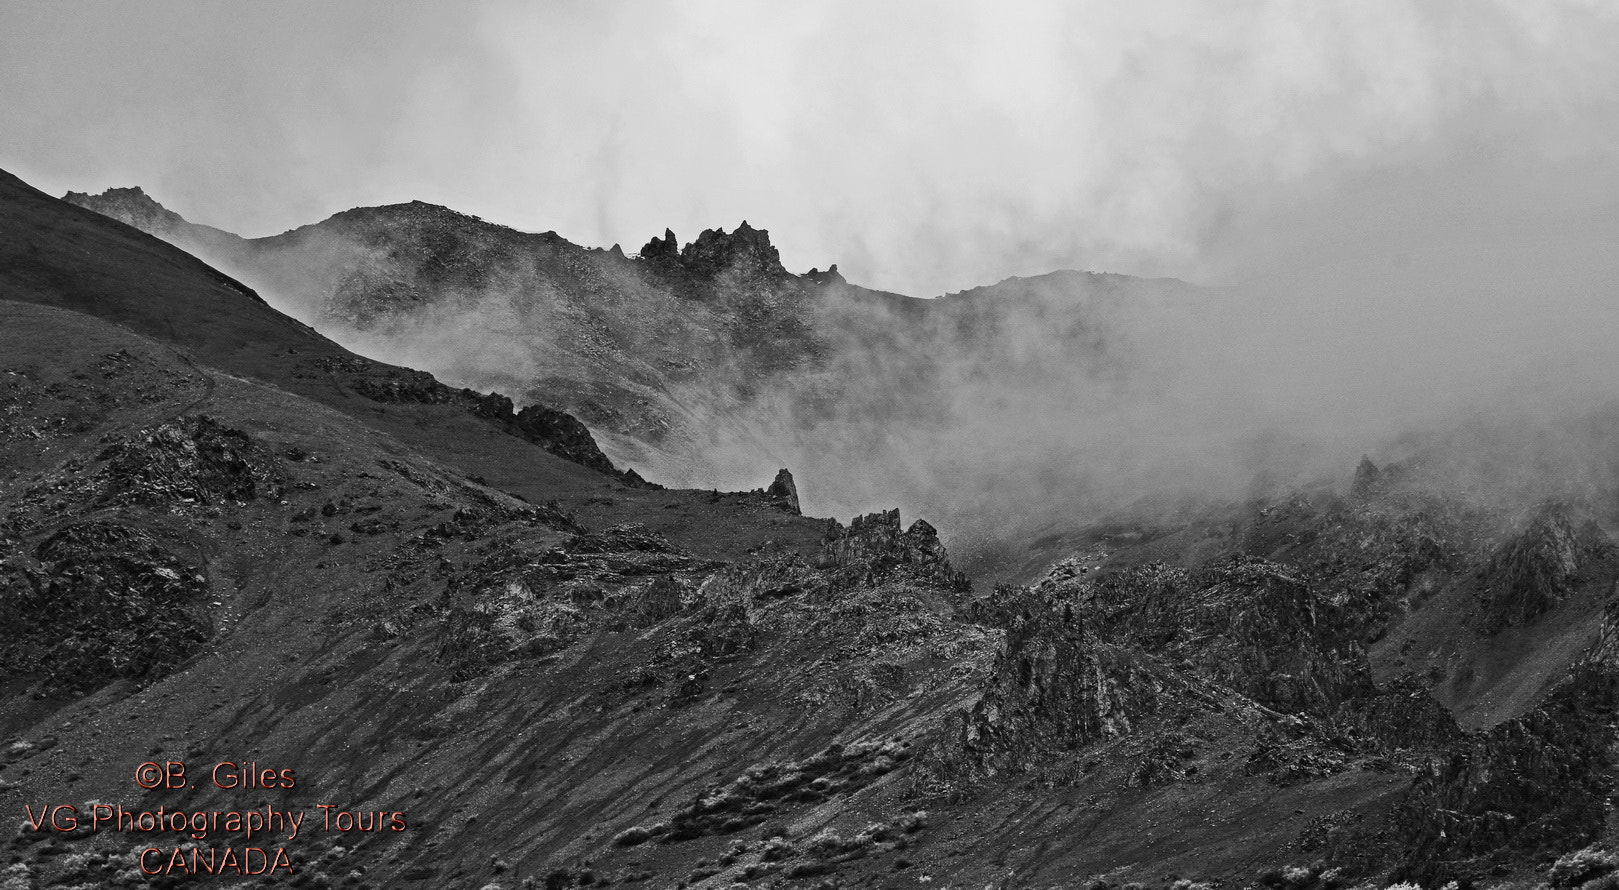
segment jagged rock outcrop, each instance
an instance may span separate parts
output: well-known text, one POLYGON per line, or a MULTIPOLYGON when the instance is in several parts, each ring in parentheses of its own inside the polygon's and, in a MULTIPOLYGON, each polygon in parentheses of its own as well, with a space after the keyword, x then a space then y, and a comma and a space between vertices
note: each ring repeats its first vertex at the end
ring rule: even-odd
POLYGON ((1335 609, 1320 598, 1305 575, 1288 566, 1253 557, 1237 556, 1192 572, 1161 565, 1135 567, 1102 575, 1076 592, 1075 608, 1103 639, 1139 648, 1245 694, 1262 705, 1290 713, 1328 714, 1349 696, 1370 691, 1363 651, 1344 634, 1335 609))
POLYGON ((522 437, 540 445, 550 452, 605 473, 616 473, 617 469, 602 452, 586 427, 568 413, 533 403, 513 414, 512 426, 522 437))
POLYGON ((1583 584, 1594 582, 1611 582, 1619 577, 1619 547, 1591 520, 1576 525, 1567 505, 1547 504, 1537 509, 1523 531, 1499 546, 1481 572, 1480 586, 1487 605, 1486 628, 1492 632, 1511 626, 1528 623, 1557 606, 1583 584))
POLYGON ((723 227, 702 231, 695 240, 681 247, 673 231, 666 229, 662 237, 654 237, 639 250, 638 258, 664 274, 676 274, 707 281, 722 279, 727 283, 756 283, 783 285, 791 277, 782 266, 778 250, 771 244, 767 230, 756 229, 744 220, 733 232, 727 233, 723 227))
POLYGON ((765 546, 749 562, 720 571, 700 592, 705 598, 760 603, 791 598, 816 602, 838 600, 854 589, 878 590, 888 586, 917 588, 954 595, 971 589, 969 581, 952 567, 946 549, 931 526, 920 519, 902 532, 898 509, 858 516, 846 528, 832 521, 815 557, 808 560, 798 553, 765 546))
POLYGON ((1367 456, 1363 454, 1356 469, 1351 486, 1351 496, 1359 498, 1365 498, 1374 496, 1382 491, 1384 482, 1382 472, 1367 456))
POLYGON ((586 634, 604 628, 648 627, 679 614, 686 607, 685 596, 719 567, 713 562, 698 560, 666 539, 637 526, 619 526, 598 532, 573 534, 554 547, 536 552, 529 540, 508 534, 491 541, 482 560, 451 579, 444 592, 437 658, 456 669, 458 678, 471 678, 513 660, 543 656, 564 649, 586 634))
POLYGON ((646 261, 655 262, 678 262, 680 258, 680 246, 674 233, 670 229, 666 229, 663 238, 653 237, 639 252, 639 258, 646 261))
POLYGON ((944 545, 939 540, 936 530, 924 520, 918 520, 902 531, 899 511, 895 509, 858 517, 845 529, 834 529, 823 544, 824 559, 845 569, 847 583, 872 585, 897 572, 924 578, 957 590, 969 589, 968 579, 951 567, 944 545))
POLYGON ((101 473, 101 503, 197 504, 201 505, 279 497, 286 485, 278 457, 243 431, 224 426, 207 415, 192 415, 166 422, 131 440, 112 443, 99 456, 107 462, 101 473))
POLYGON ((572 415, 536 402, 518 410, 510 398, 500 393, 481 393, 470 389, 449 387, 425 372, 394 368, 354 357, 318 360, 317 365, 356 392, 375 401, 392 403, 455 404, 475 414, 500 423, 510 432, 560 457, 608 474, 620 476, 628 483, 641 487, 654 487, 632 471, 621 472, 601 450, 587 427, 572 415))
POLYGON ((713 278, 723 275, 734 279, 751 280, 785 279, 789 276, 781 264, 778 250, 772 245, 767 230, 755 229, 744 220, 730 235, 721 228, 705 230, 696 239, 681 250, 680 259, 682 265, 689 273, 706 278, 713 278))
POLYGON ((1429 752, 1445 750, 1464 735, 1457 722, 1428 689, 1415 678, 1407 676, 1395 679, 1342 705, 1332 716, 1333 724, 1387 755, 1397 755, 1404 751, 1420 760, 1429 752))
POLYGON ((1421 775, 1391 818, 1394 836, 1402 839, 1405 863, 1395 875, 1422 880, 1454 876, 1483 877, 1492 865, 1509 863, 1529 852, 1573 850, 1585 845, 1603 829, 1614 784, 1612 724, 1619 712, 1619 673, 1611 663, 1591 662, 1578 666, 1534 712, 1467 739, 1448 759, 1421 775))
POLYGON ((1083 622, 1068 608, 1036 609, 1013 618, 983 694, 971 708, 953 717, 939 737, 930 756, 935 770, 947 777, 985 778, 1031 769, 1055 753, 1078 748, 1101 739, 1130 733, 1138 719, 1158 709, 1163 683, 1140 658, 1121 647, 1104 644, 1088 631, 1083 622))
POLYGON ((788 469, 784 468, 779 470, 771 484, 767 488, 755 490, 755 494, 761 496, 780 509, 794 515, 802 515, 801 507, 795 482, 792 475, 788 469))
POLYGON ((630 612, 632 626, 640 628, 649 627, 674 616, 680 612, 690 592, 676 574, 659 574, 635 599, 630 612))
POLYGON ((208 581, 194 561, 175 552, 174 544, 149 533, 112 522, 88 521, 71 524, 48 536, 27 557, 17 553, 0 560, 0 613, 6 616, 7 632, 0 641, 0 667, 9 675, 40 675, 46 690, 91 690, 115 679, 153 679, 172 671, 201 648, 213 634, 207 606, 208 581))
POLYGON ((821 271, 817 268, 812 268, 803 276, 817 285, 840 284, 847 284, 846 280, 838 270, 838 266, 834 262, 825 271, 821 271))

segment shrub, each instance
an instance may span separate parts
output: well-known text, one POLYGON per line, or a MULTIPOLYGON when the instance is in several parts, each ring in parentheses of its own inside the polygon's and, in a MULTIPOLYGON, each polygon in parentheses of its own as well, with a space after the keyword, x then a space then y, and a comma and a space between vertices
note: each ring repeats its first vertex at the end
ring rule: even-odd
POLYGON ((783 837, 774 837, 767 841, 761 855, 761 860, 765 862, 776 862, 795 856, 797 852, 796 848, 783 837))
POLYGON ((632 826, 617 834, 611 839, 612 846, 623 847, 631 847, 642 843, 650 839, 654 835, 651 830, 643 826, 632 826))
POLYGON ((13 864, 0 873, 0 890, 30 890, 33 886, 33 878, 31 869, 26 863, 18 862, 13 864))
POLYGON ((796 863, 785 872, 788 878, 805 877, 829 873, 832 869, 832 864, 818 860, 796 863))
POLYGON ((1619 869, 1619 859, 1613 853, 1593 847, 1587 847, 1567 854, 1555 861, 1548 873, 1548 879, 1552 886, 1558 888, 1573 888, 1619 869))
POLYGON ((865 847, 890 839, 895 833, 895 826, 890 823, 870 823, 858 833, 852 841, 854 845, 865 847))
POLYGON ((743 855, 747 852, 749 845, 747 842, 740 840, 735 840, 730 845, 726 852, 719 859, 719 864, 728 866, 734 863, 743 855))
POLYGON ((1284 885, 1294 888, 1301 888, 1306 887, 1313 883, 1315 876, 1311 868, 1300 866, 1286 866, 1280 874, 1284 885))
POLYGON ((806 851, 811 855, 822 858, 829 858, 843 852, 851 845, 833 830, 829 828, 818 833, 807 842, 806 851))

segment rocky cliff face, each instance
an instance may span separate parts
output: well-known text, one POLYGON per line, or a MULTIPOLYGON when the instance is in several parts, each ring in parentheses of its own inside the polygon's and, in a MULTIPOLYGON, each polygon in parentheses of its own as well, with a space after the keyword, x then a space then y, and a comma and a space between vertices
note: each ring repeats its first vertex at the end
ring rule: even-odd
MULTIPOLYGON (((1125 551, 1064 561, 1034 587, 1000 589, 967 607, 968 614, 1006 631, 976 703, 960 712, 929 748, 923 788, 968 797, 1018 781, 1090 789, 1102 775, 1144 790, 1139 798, 1192 800, 1201 781, 1231 787, 1233 774, 1284 787, 1309 787, 1375 773, 1405 776, 1390 809, 1324 812, 1293 848, 1351 873, 1386 870, 1394 879, 1486 881, 1605 837, 1615 763, 1611 737, 1616 705, 1606 617, 1616 606, 1610 542, 1602 531, 1561 504, 1540 508, 1528 519, 1428 494, 1420 470, 1402 470, 1370 486, 1364 461, 1346 498, 1292 498, 1260 507, 1226 536, 1230 554, 1202 550, 1193 566, 1134 561, 1125 551), (1544 688, 1493 714, 1494 725, 1464 730, 1457 720, 1478 721, 1466 697, 1501 695, 1482 682, 1461 695, 1446 671, 1389 671, 1386 661, 1414 644, 1494 654, 1488 669, 1542 680, 1544 688), (1514 612, 1516 633, 1547 634, 1575 619, 1586 622, 1578 643, 1554 652, 1501 643, 1500 590, 1516 605, 1528 596, 1539 606, 1514 612), (1227 754, 1209 758, 1209 743, 1227 754)), ((1162 559, 1162 543, 1140 547, 1162 559)))
POLYGON ((1481 572, 1480 587, 1488 605, 1487 626, 1493 631, 1528 623, 1564 602, 1581 584, 1609 582, 1619 574, 1619 547, 1590 519, 1576 525, 1566 504, 1548 504, 1537 509, 1524 530, 1499 546, 1481 572))
POLYGON ((1478 875, 1507 872, 1516 863, 1547 851, 1562 852, 1579 849, 1606 833, 1610 798, 1614 791, 1613 721, 1619 714, 1619 670, 1605 661, 1578 664, 1533 711, 1453 745, 1447 754, 1422 771, 1391 820, 1407 849, 1397 874, 1430 881, 1464 869, 1478 875))
POLYGON ((1134 733, 1144 720, 1168 705, 1165 683, 1138 654, 1088 633, 1073 611, 1065 608, 1018 615, 1009 625, 992 674, 980 699, 944 732, 934 753, 944 781, 964 776, 987 781, 1003 774, 1026 772, 1063 753, 1082 750, 1093 743, 1134 733))

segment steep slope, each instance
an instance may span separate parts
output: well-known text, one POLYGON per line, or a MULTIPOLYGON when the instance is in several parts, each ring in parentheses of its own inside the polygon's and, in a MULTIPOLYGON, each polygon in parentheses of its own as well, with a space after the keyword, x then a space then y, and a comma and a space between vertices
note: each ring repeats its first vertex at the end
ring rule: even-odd
POLYGON ((487 402, 474 393, 453 391, 421 374, 366 361, 269 307, 255 292, 190 256, 123 227, 111 227, 96 215, 77 212, 7 175, 0 176, 0 211, 6 223, 0 246, 5 271, 0 283, 0 298, 34 301, 90 313, 185 346, 207 364, 265 380, 319 400, 356 409, 356 402, 447 405, 522 429, 541 429, 543 416, 556 428, 551 436, 532 437, 560 455, 599 470, 613 471, 584 430, 548 415, 542 405, 526 425, 505 406, 487 402))
POLYGON ((164 207, 138 187, 108 189, 100 195, 70 192, 62 200, 90 209, 172 243, 180 243, 187 252, 200 256, 226 254, 242 249, 244 238, 210 226, 191 223, 177 213, 164 207))
MULTIPOLYGON (((161 241, 40 193, 6 173, 0 175, 0 297, 86 312, 178 345, 190 359, 311 399, 404 438, 501 488, 536 501, 557 498, 608 524, 643 512, 643 498, 652 498, 654 511, 667 506, 631 472, 619 473, 596 448, 591 432, 571 418, 533 401, 519 412, 504 398, 446 387, 422 372, 363 359, 268 306, 247 287, 161 241), (602 470, 611 470, 621 478, 603 477, 602 470)), ((728 518, 748 514, 752 501, 720 499, 693 521, 674 509, 655 514, 660 531, 727 548, 710 531, 718 526, 740 533, 742 542, 758 542, 747 522, 728 518)), ((818 530, 800 533, 813 542, 818 530)))
MULTIPOLYGON (((1527 510, 1458 474, 1443 449, 1382 469, 1365 460, 1346 485, 1125 517, 1063 538, 1067 556, 1027 585, 977 588, 954 568, 933 526, 883 511, 843 524, 803 517, 791 475, 746 494, 651 489, 557 456, 471 394, 436 401, 436 382, 349 356, 190 258, 118 224, 17 187, 5 193, 0 450, 0 593, 8 624, 0 801, 15 814, 48 803, 212 811, 271 805, 322 820, 328 804, 355 820, 281 841, 297 867, 260 884, 435 887, 605 886, 1188 886, 1197 881, 1321 890, 1399 878, 1526 881, 1585 844, 1612 844, 1616 652, 1611 622, 1618 571, 1607 491, 1527 510), (192 771, 293 770, 294 788, 139 790, 131 773, 148 760, 185 762, 192 771), (299 362, 308 350, 333 361, 323 378, 299 362)), ((181 836, 35 829, 23 822, 6 878, 46 886, 141 886, 139 849, 182 845, 181 836)), ((1047 282, 1015 283, 1038 300, 1047 282)))
POLYGON ((99 196, 71 195, 69 200, 143 226, 249 282, 279 307, 363 354, 426 369, 454 383, 556 405, 587 422, 612 458, 666 484, 739 488, 785 464, 807 484, 811 508, 845 515, 899 502, 959 534, 1028 523, 1005 489, 1040 486, 1053 502, 1087 503, 1113 496, 1096 478, 1068 484, 1074 464, 1119 451, 1107 432, 1125 424, 1101 420, 1121 398, 1120 387, 1157 387, 1163 362, 1140 354, 1140 335, 1164 336, 1166 312, 1188 325, 1206 292, 1176 281, 1058 272, 926 301, 852 286, 834 268, 787 273, 767 233, 749 226, 704 231, 683 247, 673 231, 652 239, 635 254, 577 246, 554 232, 529 234, 421 202, 351 210, 271 238, 224 240, 120 189, 99 196), (1056 446, 1032 452, 1014 434, 1032 417, 1096 416, 1095 441, 1041 437, 1056 446), (960 477, 968 484, 941 490, 941 477, 960 477), (1015 471, 1009 485, 980 481, 1015 471), (1021 452, 1012 468, 1004 458, 1009 449, 1021 452))
POLYGON ((672 235, 649 243, 640 262, 617 250, 584 249, 551 232, 530 235, 423 202, 351 210, 278 236, 250 240, 216 236, 217 230, 188 223, 132 188, 94 196, 71 194, 67 199, 141 228, 253 281, 286 311, 374 355, 398 357, 457 381, 519 394, 524 403, 545 392, 593 426, 619 438, 628 455, 654 454, 666 435, 702 427, 712 399, 746 400, 748 394, 733 392, 739 380, 768 380, 771 375, 810 365, 821 348, 808 324, 814 291, 842 282, 836 275, 792 276, 785 272, 766 234, 744 224, 733 234, 710 230, 681 252, 672 235))
MULTIPOLYGON (((304 789, 275 799, 318 815, 317 803, 408 814, 409 831, 342 835, 314 831, 289 846, 302 875, 366 873, 368 886, 452 886, 456 872, 486 874, 495 853, 529 873, 569 848, 602 844, 605 828, 637 818, 652 794, 690 795, 705 782, 762 760, 814 754, 835 737, 886 739, 965 693, 960 680, 928 678, 957 664, 930 651, 983 648, 984 633, 940 620, 957 589, 924 525, 902 539, 832 529, 821 569, 781 544, 732 565, 699 555, 640 525, 587 531, 573 515, 503 494, 359 421, 286 392, 189 363, 165 345, 63 310, 5 302, 7 367, 6 465, 19 468, 3 486, 4 608, 14 619, 5 648, 6 807, 100 801, 205 810, 243 805, 239 795, 221 791, 141 795, 128 779, 136 763, 158 756, 195 765, 241 761, 294 770, 304 789), (922 700, 904 701, 865 674, 878 660, 929 690, 922 700), (804 636, 805 613, 831 597, 843 601, 819 638, 804 636), (780 700, 780 689, 823 704, 814 720, 780 700), (888 625, 855 659, 824 656, 888 625)), ((122 886, 132 865, 128 836, 27 834, 13 842, 39 877, 122 886), (79 854, 57 862, 52 852, 65 841, 79 854)), ((908 758, 900 743, 851 748, 840 762, 853 792, 908 758)), ((829 529, 759 501, 753 522, 779 532, 785 522, 829 529)), ((679 509, 702 510, 708 497, 688 493, 679 509)))
MULTIPOLYGON (((680 546, 642 526, 582 528, 576 515, 515 499, 342 412, 186 361, 169 346, 61 309, 5 303, 6 384, 4 557, 6 610, 21 619, 7 643, 5 806, 101 801, 138 809, 233 810, 244 798, 223 790, 139 793, 130 771, 147 759, 294 769, 299 788, 252 797, 322 818, 320 806, 403 815, 405 831, 307 832, 284 844, 301 876, 352 877, 350 886, 478 886, 530 878, 727 886, 737 880, 889 882, 896 873, 1039 887, 1103 874, 1164 882, 1170 875, 1250 881, 1267 868, 1322 859, 1371 871, 1399 864, 1407 848, 1393 826, 1421 831, 1458 799, 1494 800, 1473 778, 1423 772, 1459 749, 1476 758, 1581 756, 1518 793, 1524 815, 1553 814, 1571 776, 1598 783, 1604 756, 1564 745, 1603 712, 1528 707, 1509 730, 1465 736, 1414 680, 1373 686, 1359 639, 1399 614, 1409 593, 1466 574, 1469 520, 1390 502, 1271 507, 1231 537, 1233 553, 1313 529, 1339 529, 1339 542, 1316 537, 1311 555, 1218 557, 1192 572, 1140 563, 1126 548, 1100 563, 1065 565, 1038 587, 973 598, 928 526, 883 513, 842 528, 815 522, 824 540, 806 552, 771 545, 726 562, 680 546), (1360 558, 1322 570, 1318 557, 1349 552, 1360 558)), ((13 848, 40 883, 134 886, 132 845, 170 847, 181 838, 21 832, 13 848)), ((1600 828, 1583 809, 1554 823, 1568 829, 1499 860, 1508 867, 1581 844, 1600 828)), ((759 501, 754 522, 778 528, 792 513, 759 501)), ((653 492, 697 510, 703 493, 653 492)))

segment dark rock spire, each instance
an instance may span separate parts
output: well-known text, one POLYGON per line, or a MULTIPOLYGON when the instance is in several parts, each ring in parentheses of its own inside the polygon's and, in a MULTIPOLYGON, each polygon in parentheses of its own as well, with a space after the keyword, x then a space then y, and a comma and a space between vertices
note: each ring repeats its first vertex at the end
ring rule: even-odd
POLYGON ((801 515, 801 510, 799 498, 793 477, 788 469, 784 468, 779 470, 774 480, 765 492, 768 497, 795 515, 801 515))
POLYGON ((680 257, 680 251, 677 238, 671 230, 666 228, 663 238, 653 237, 640 251, 639 256, 645 260, 669 260, 678 261, 680 257))

